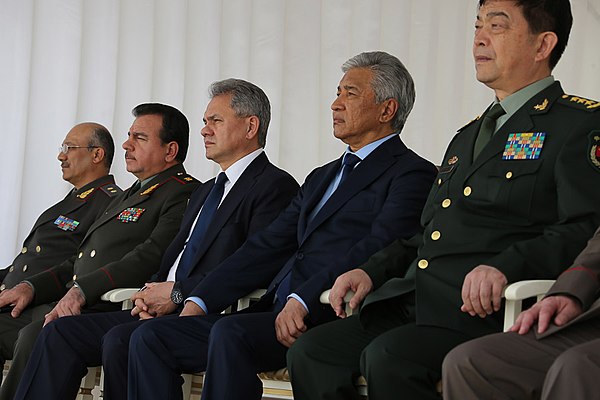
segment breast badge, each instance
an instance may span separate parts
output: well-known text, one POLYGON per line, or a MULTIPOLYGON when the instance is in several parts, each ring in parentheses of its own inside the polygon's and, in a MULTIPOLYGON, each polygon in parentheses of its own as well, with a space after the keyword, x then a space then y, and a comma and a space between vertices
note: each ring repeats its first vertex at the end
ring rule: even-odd
POLYGON ((140 208, 128 208, 121 212, 117 218, 120 221, 124 223, 135 222, 138 220, 141 215, 145 210, 146 209, 140 208))
POLYGON ((79 224, 79 222, 75 220, 66 217, 62 215, 60 215, 54 222, 54 223, 58 228, 63 230, 66 231, 74 231, 77 227, 79 224))
POLYGON ((590 134, 589 155, 589 159, 592 165, 600 172, 600 131, 594 131, 590 134))
POLYGON ((508 137, 502 157, 503 160, 530 160, 539 158, 542 150, 546 134, 545 132, 530 133, 510 133, 508 137))

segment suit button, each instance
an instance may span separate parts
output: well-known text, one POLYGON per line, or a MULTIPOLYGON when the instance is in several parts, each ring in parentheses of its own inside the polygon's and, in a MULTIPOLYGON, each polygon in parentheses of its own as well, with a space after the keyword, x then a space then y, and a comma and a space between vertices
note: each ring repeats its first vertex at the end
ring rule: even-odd
POLYGON ((7 285, 3 284, 1 285, 0 286, 0 291, 1 291, 5 290, 6 286, 7 285))
POLYGON ((9 272, 13 272, 14 270, 14 265, 11 265, 9 269, 9 272))
POLYGON ((421 269, 426 269, 428 266, 428 261, 424 259, 420 259, 418 263, 418 267, 421 269))
POLYGON ((438 231, 433 231, 431 235, 431 239, 435 241, 439 240, 441 236, 441 233, 438 231))
POLYGON ((303 260, 304 256, 304 254, 300 252, 301 253, 297 253, 296 258, 299 260, 303 260))
POLYGON ((21 251, 22 254, 27 253, 28 250, 27 247, 23 247, 21 251))
POLYGON ((437 183, 439 187, 442 183, 442 179, 440 179, 442 178, 438 179, 437 183))
POLYGON ((508 171, 505 176, 507 180, 508 179, 511 179, 513 175, 514 174, 510 171, 508 171))
POLYGON ((37 253, 40 253, 41 252, 41 248, 39 245, 35 247, 37 248, 35 249, 37 253))
POLYGON ((27 271, 28 267, 28 265, 24 265, 22 268, 22 271, 25 272, 27 271))
POLYGON ((72 280, 75 281, 76 281, 77 277, 76 273, 74 276, 73 274, 72 280))
POLYGON ((466 197, 470 196, 472 192, 472 191, 471 187, 467 186, 468 187, 465 187, 463 192, 466 197))
POLYGON ((83 251, 82 251, 78 254, 78 258, 82 258, 83 254, 83 251))
POLYGON ((442 206, 444 208, 448 208, 451 204, 451 200, 449 199, 445 199, 444 201, 443 199, 442 206))
POLYGON ((93 257, 91 258, 95 257, 96 253, 96 250, 92 250, 90 253, 90 257, 93 257))

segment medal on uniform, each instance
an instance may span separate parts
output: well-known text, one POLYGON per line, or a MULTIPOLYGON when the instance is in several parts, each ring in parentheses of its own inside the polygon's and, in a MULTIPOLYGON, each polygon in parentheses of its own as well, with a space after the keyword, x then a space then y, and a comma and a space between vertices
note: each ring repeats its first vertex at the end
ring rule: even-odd
POLYGON ((58 228, 63 230, 66 231, 74 231, 77 227, 79 224, 79 222, 75 220, 69 218, 62 215, 60 215, 54 222, 54 223, 58 228))
POLYGON ((544 141, 546 136, 545 132, 511 133, 508 136, 504 151, 502 157, 503 160, 531 160, 539 158, 542 150, 544 141))
POLYGON ((144 211, 146 210, 142 208, 127 208, 120 213, 117 219, 122 222, 127 223, 132 222, 136 222, 144 211))

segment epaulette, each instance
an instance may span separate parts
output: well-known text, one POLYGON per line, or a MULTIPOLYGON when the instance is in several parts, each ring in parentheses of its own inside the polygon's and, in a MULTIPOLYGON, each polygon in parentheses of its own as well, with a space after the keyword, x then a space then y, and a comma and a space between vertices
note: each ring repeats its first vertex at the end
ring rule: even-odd
POLYGON ((108 184, 100 187, 100 188, 104 193, 110 197, 114 197, 122 192, 122 189, 115 184, 108 184))
POLYGON ((177 175, 172 177, 175 180, 181 183, 182 184, 186 184, 194 182, 199 182, 197 179, 190 175, 186 173, 182 172, 178 172, 177 175))
POLYGON ((569 95, 565 94, 562 98, 558 100, 561 104, 564 104, 578 109, 587 111, 592 112, 600 109, 600 102, 573 95, 569 95))
POLYGON ((480 116, 478 116, 457 130, 457 132, 459 132, 463 130, 469 126, 473 123, 477 121, 482 117, 480 116))

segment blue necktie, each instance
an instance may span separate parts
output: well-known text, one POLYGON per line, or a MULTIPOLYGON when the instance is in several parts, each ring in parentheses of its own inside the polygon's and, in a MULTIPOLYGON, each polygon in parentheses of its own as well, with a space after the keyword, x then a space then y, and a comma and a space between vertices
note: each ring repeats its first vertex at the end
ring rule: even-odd
POLYGON ((225 173, 221 172, 218 176, 204 203, 198 219, 179 262, 176 272, 176 280, 179 281, 187 277, 193 265, 193 261, 201 242, 202 238, 213 218, 223 196, 224 190, 224 185, 228 179, 225 173))
MULTIPOLYGON (((340 187, 341 185, 348 177, 353 170, 357 163, 361 161, 359 157, 355 155, 350 153, 346 153, 342 162, 342 170, 340 179, 336 189, 340 187)), ((280 282, 277 288, 275 297, 275 301, 276 301, 282 304, 285 304, 287 297, 291 292, 291 272, 290 270, 280 282)))

